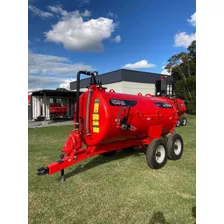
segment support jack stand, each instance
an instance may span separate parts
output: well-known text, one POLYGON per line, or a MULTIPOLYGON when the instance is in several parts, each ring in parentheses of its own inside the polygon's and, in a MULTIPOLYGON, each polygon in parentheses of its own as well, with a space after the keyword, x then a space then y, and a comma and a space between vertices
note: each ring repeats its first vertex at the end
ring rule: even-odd
MULTIPOLYGON (((63 170, 62 168, 61 173, 61 177, 60 182, 62 183, 66 182, 65 181, 64 168, 63 170)), ((64 154, 61 154, 60 157, 60 159, 64 158, 64 154)), ((61 161, 63 160, 59 160, 59 163, 63 162, 61 161)))
POLYGON ((60 182, 62 183, 66 182, 65 181, 64 169, 62 169, 61 172, 61 177, 60 182))

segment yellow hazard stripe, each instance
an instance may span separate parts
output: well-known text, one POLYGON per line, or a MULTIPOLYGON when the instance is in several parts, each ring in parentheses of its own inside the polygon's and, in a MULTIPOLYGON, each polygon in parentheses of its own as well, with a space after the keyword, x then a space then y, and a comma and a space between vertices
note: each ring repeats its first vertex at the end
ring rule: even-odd
POLYGON ((93 127, 93 132, 95 133, 99 133, 99 127, 93 127))
POLYGON ((93 114, 93 120, 99 120, 99 114, 93 114))
POLYGON ((95 103, 94 106, 94 114, 96 111, 96 114, 99 110, 99 103, 95 103))
POLYGON ((94 106, 94 113, 98 113, 98 108, 95 108, 94 106))
POLYGON ((99 121, 93 121, 93 126, 99 126, 99 121))
POLYGON ((99 109, 99 99, 95 99, 94 106, 94 113, 92 118, 93 122, 92 120, 93 124, 92 122, 93 128, 93 132, 95 133, 99 133, 100 129, 99 131, 99 113, 98 115, 99 109))

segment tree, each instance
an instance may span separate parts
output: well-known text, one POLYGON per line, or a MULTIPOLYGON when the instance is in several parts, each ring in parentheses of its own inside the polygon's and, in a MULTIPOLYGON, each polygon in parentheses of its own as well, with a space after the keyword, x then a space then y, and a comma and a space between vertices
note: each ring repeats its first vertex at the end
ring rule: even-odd
POLYGON ((178 54, 174 55, 169 59, 168 58, 168 63, 165 68, 174 76, 174 78, 176 81, 182 79, 186 80, 187 77, 194 75, 196 75, 196 41, 193 41, 189 47, 187 48, 188 52, 182 52, 178 54))
POLYGON ((67 89, 63 88, 56 88, 57 91, 69 91, 67 89))
POLYGON ((174 55, 170 58, 168 59, 168 63, 165 68, 170 72, 173 77, 173 78, 176 83, 175 88, 175 92, 176 96, 181 98, 187 101, 189 105, 193 108, 192 110, 196 111, 196 41, 193 41, 189 47, 187 48, 188 52, 182 52, 178 54, 174 55))
POLYGON ((190 54, 193 59, 194 57, 195 62, 196 60, 196 41, 193 41, 189 47, 188 48, 189 54, 190 54))

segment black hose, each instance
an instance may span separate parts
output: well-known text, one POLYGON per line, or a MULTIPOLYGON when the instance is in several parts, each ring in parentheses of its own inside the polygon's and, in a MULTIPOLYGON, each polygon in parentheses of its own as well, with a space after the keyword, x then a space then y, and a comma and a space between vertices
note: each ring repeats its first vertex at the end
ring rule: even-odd
POLYGON ((79 103, 80 87, 80 75, 83 74, 87 75, 92 76, 91 82, 93 82, 93 84, 96 84, 95 78, 98 74, 97 72, 81 71, 80 70, 77 74, 77 86, 76 90, 77 88, 76 97, 76 117, 75 130, 79 130, 79 103), (92 81, 93 80, 95 81, 92 81))
POLYGON ((88 92, 87 102, 86 107, 86 134, 89 135, 90 135, 89 125, 90 109, 91 98, 93 90, 91 89, 89 89, 88 92))

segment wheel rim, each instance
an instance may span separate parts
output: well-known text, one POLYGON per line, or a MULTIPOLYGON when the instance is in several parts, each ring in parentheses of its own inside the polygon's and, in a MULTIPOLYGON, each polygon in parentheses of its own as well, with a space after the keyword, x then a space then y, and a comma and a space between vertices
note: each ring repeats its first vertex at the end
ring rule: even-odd
POLYGON ((155 157, 157 163, 162 163, 164 161, 165 157, 165 149, 163 145, 159 145, 156 150, 155 157))
POLYGON ((179 155, 181 153, 182 147, 181 141, 178 139, 174 142, 174 151, 175 155, 179 155))
POLYGON ((183 125, 186 125, 186 119, 183 119, 183 125))
POLYGON ((176 126, 180 126, 180 120, 178 120, 176 126))

